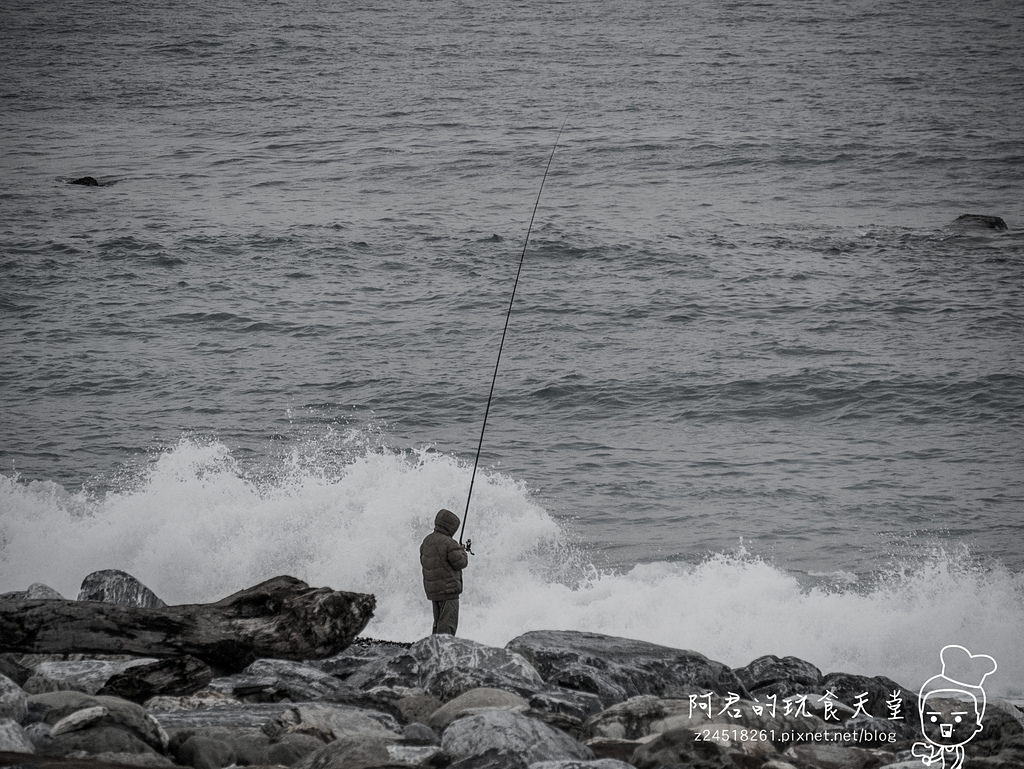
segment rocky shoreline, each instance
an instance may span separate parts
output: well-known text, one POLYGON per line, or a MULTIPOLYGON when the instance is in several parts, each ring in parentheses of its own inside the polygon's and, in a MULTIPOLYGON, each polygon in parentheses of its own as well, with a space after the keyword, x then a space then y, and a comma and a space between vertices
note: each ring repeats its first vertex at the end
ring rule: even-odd
MULTIPOLYGON (((0 653, 0 766, 120 766, 217 768, 230 766, 295 767, 299 769, 727 769, 908 769, 925 765, 910 752, 921 736, 916 693, 887 678, 823 672, 794 657, 764 656, 737 670, 697 653, 628 639, 571 631, 533 631, 498 649, 459 637, 431 636, 410 644, 358 638, 338 654, 317 660, 257 659, 239 672, 220 673, 196 657, 0 653)), ((989 700, 982 732, 966 746, 967 767, 1024 768, 1024 714, 1011 703, 989 700)), ((95 574, 86 579, 94 589, 86 598, 149 607, 163 605, 143 586, 119 572, 103 572, 110 584, 97 592, 95 574)), ((0 601, 61 598, 41 585, 22 593, 0 595, 0 601)))

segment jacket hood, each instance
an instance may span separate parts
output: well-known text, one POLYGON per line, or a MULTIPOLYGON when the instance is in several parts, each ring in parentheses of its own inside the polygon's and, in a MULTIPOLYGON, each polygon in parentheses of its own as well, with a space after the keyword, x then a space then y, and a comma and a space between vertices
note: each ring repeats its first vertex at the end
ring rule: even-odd
POLYGON ((456 514, 449 510, 445 509, 440 509, 434 520, 435 530, 452 537, 458 529, 460 524, 460 519, 456 514))

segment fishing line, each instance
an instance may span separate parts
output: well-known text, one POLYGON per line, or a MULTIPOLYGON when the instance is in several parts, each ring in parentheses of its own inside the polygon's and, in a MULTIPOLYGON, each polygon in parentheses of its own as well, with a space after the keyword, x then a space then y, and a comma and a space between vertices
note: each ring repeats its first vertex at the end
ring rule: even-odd
MULTIPOLYGON (((462 543, 474 485, 493 396, 502 352, 506 338, 515 297, 529 242, 530 237, 546 179, 566 121, 563 120, 550 153, 539 188, 529 223, 507 311, 487 401, 467 497, 466 505, 459 533, 459 542, 462 543)), ((470 548, 471 540, 467 544, 467 551, 471 552, 470 548)))

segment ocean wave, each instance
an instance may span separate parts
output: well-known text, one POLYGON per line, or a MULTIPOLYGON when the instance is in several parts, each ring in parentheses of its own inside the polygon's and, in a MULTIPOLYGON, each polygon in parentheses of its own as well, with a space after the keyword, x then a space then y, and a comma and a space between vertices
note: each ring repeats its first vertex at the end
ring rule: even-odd
MULTIPOLYGON (((72 493, 53 482, 26 482, 16 476, 0 475, 0 592, 42 581, 73 598, 84 575, 99 568, 119 568, 133 573, 169 602, 213 601, 274 574, 287 573, 318 585, 375 593, 378 609, 366 632, 372 636, 410 642, 429 633, 429 605, 422 595, 417 550, 439 506, 462 511, 470 468, 451 456, 427 450, 403 453, 379 449, 365 432, 354 431, 284 449, 273 467, 255 473, 218 441, 187 438, 157 454, 103 494, 72 493)), ((763 654, 796 655, 825 670, 887 676, 912 687, 930 675, 936 653, 947 642, 996 656, 1001 666, 992 691, 1006 695, 1024 692, 1024 662, 1017 652, 1024 629, 1024 579, 995 562, 984 561, 963 550, 937 550, 912 558, 896 556, 869 575, 797 575, 740 548, 692 562, 656 561, 618 569, 598 568, 569 522, 559 524, 520 483, 500 473, 485 472, 479 476, 466 530, 477 551, 466 574, 462 633, 484 643, 500 646, 524 631, 544 628, 587 630, 696 650, 737 667, 763 654)))

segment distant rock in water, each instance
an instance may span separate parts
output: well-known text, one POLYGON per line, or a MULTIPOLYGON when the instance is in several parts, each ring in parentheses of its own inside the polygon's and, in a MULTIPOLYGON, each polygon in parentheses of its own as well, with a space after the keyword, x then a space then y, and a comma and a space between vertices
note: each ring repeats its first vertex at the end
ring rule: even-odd
POLYGON ((954 226, 998 230, 1000 231, 1009 229, 1006 223, 1001 217, 989 215, 971 214, 965 214, 958 217, 954 222, 954 226))
POLYGON ((69 181, 68 183, 78 185, 96 187, 101 186, 97 179, 91 176, 84 176, 69 181))
POLYGON ((131 575, 119 570, 101 570, 90 574, 84 578, 78 597, 78 601, 94 601, 141 608, 162 608, 167 605, 147 587, 131 575))

